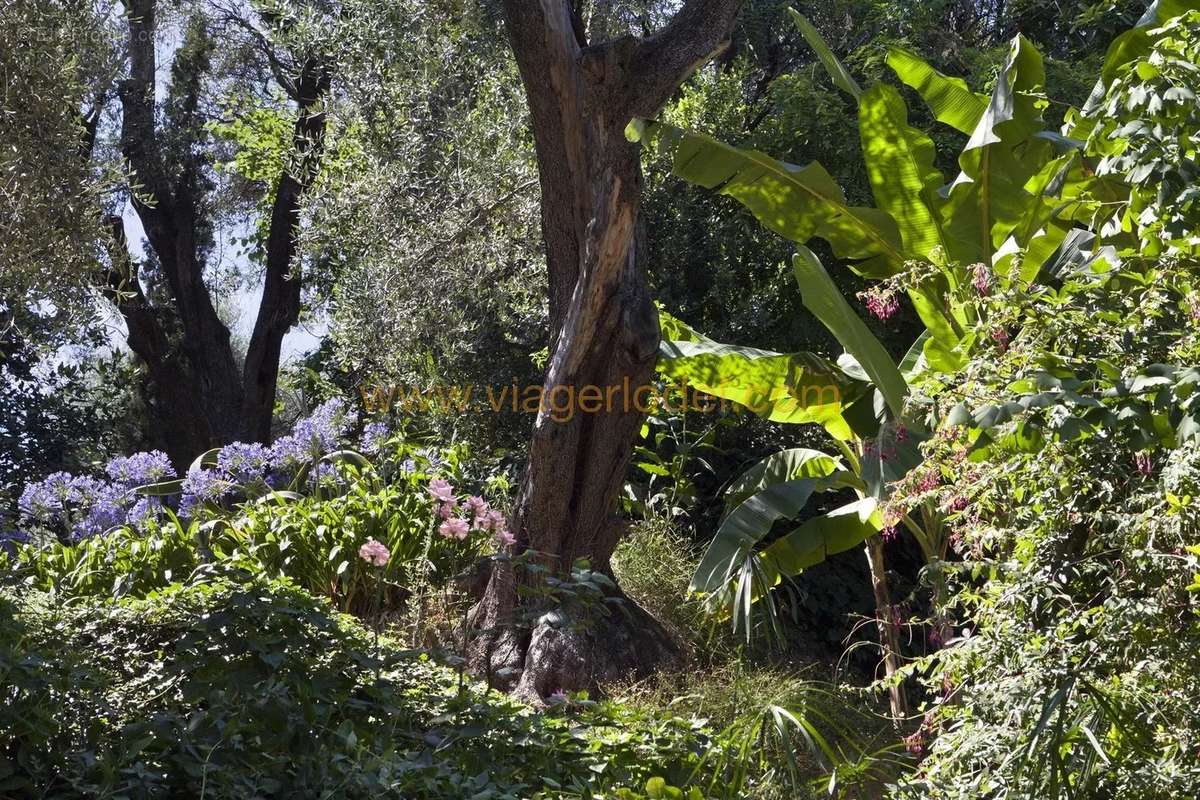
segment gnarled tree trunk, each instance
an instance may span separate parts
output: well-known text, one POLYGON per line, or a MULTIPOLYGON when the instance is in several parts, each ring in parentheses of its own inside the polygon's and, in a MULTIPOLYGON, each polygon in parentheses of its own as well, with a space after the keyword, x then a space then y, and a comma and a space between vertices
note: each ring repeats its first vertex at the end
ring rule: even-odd
MULTIPOLYGON (((638 214, 642 184, 638 147, 625 139, 625 127, 633 117, 652 117, 689 74, 719 51, 731 30, 741 0, 689 0, 656 35, 589 44, 581 22, 568 0, 505 0, 505 20, 529 101, 541 182, 543 231, 548 265, 552 355, 544 387, 545 404, 535 423, 527 467, 512 520, 518 551, 537 550, 550 569, 566 573, 576 559, 588 559, 595 570, 610 574, 609 559, 624 529, 616 503, 644 411, 645 395, 636 392, 652 378, 659 339, 657 314, 644 281, 638 214), (573 413, 555 413, 550 406, 561 407, 571 399, 573 413)), ((631 602, 586 626, 522 619, 523 594, 518 587, 537 578, 507 562, 495 568, 473 619, 478 632, 470 650, 473 666, 497 684, 529 698, 593 686, 648 671, 656 665, 679 657, 679 648, 655 619, 631 602)))
MULTIPOLYGON (((301 282, 292 265, 297 250, 302 196, 316 176, 326 126, 321 104, 331 85, 328 64, 312 56, 297 63, 292 77, 260 33, 256 38, 266 51, 276 80, 297 106, 298 116, 293 135, 294 158, 277 180, 267 237, 263 293, 244 365, 239 366, 231 346, 229 329, 219 316, 206 282, 202 235, 207 209, 199 176, 204 168, 192 151, 201 149, 202 143, 188 140, 181 163, 170 163, 156 116, 156 0, 124 0, 129 28, 128 48, 129 74, 117 88, 122 111, 121 149, 137 188, 132 201, 169 292, 170 303, 151 304, 138 283, 139 265, 115 252, 105 283, 128 327, 128 345, 146 366, 158 429, 173 461, 182 467, 207 448, 236 440, 269 441, 282 339, 300 316, 301 282)), ((178 99, 181 108, 196 110, 202 81, 196 79, 178 99)), ((206 59, 199 59, 182 71, 207 69, 206 59)), ((113 243, 124 249, 124 236, 116 225, 113 243)), ((196 130, 169 132, 175 137, 200 135, 196 130)), ((94 126, 84 146, 90 151, 94 138, 94 126)), ((248 27, 246 21, 232 18, 225 22, 248 27)))

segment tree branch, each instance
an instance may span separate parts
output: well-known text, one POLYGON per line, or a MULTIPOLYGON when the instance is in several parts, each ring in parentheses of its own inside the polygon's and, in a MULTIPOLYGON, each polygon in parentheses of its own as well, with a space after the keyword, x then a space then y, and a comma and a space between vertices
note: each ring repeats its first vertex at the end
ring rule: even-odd
POLYGON ((639 40, 633 52, 629 68, 633 95, 629 98, 631 115, 648 117, 654 115, 688 76, 727 46, 732 27, 744 0, 688 0, 665 27, 653 35, 639 40))

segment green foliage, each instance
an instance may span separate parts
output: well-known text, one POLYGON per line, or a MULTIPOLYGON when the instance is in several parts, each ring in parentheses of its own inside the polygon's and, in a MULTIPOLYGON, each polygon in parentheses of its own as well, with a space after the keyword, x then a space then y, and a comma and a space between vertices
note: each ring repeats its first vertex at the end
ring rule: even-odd
MULTIPOLYGON (((1178 291, 1196 278, 1193 266, 1167 262, 1139 276, 1131 271, 1022 298, 1022 331, 1005 351, 974 360, 947 393, 1002 409, 1017 395, 1018 417, 949 427, 929 447, 930 464, 949 482, 940 495, 964 497, 951 521, 957 559, 941 566, 952 588, 943 610, 964 634, 935 656, 913 663, 913 674, 929 675, 930 700, 922 736, 937 733, 920 773, 907 781, 897 796, 962 798, 999 793, 1009 797, 1172 797, 1195 794, 1200 783, 1193 756, 1200 734, 1195 725, 1193 689, 1200 621, 1187 587, 1197 563, 1185 549, 1200 531, 1194 500, 1200 462, 1195 442, 1179 445, 1170 417, 1180 385, 1170 374, 1146 375, 1145 364, 1200 360, 1200 341, 1178 291), (1040 381, 1047 399, 1028 403, 1021 393, 1040 381)), ((997 316, 1014 307, 1013 296, 997 296, 986 309, 997 316)))
POLYGON ((277 797, 376 797, 384 795, 454 798, 598 797, 621 787, 644 787, 655 778, 685 786, 712 741, 700 725, 681 719, 632 711, 614 704, 572 697, 558 713, 541 714, 472 682, 462 686, 454 672, 388 643, 376 650, 367 631, 289 583, 237 583, 219 580, 110 606, 90 600, 66 606, 39 592, 0 595, 0 785, 7 794, 37 792, 43 797, 152 798, 194 794, 212 798, 277 797))

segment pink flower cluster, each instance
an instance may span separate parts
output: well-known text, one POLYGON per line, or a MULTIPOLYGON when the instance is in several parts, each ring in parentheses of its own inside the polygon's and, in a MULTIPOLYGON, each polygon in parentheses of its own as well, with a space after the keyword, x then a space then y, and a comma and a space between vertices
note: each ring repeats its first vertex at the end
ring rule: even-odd
POLYGON ((987 296, 990 292, 992 284, 990 272, 987 266, 982 263, 974 264, 972 285, 980 296, 987 296))
POLYGON ((1136 468, 1139 474, 1147 477, 1153 475, 1153 460, 1149 452, 1143 450, 1134 454, 1134 460, 1136 468))
POLYGON ((900 307, 899 301, 894 292, 873 287, 858 294, 859 298, 863 300, 869 312, 883 322, 888 320, 898 312, 900 307))
POLYGON ((390 552, 387 547, 370 536, 367 541, 359 549, 358 553, 360 558, 375 566, 380 567, 384 566, 390 558, 390 552))
POLYGON ((498 545, 503 547, 515 545, 516 539, 508 530, 506 522, 502 513, 490 507, 484 499, 478 496, 470 496, 463 501, 461 507, 451 484, 444 479, 435 479, 429 483, 428 491, 437 505, 437 516, 444 521, 438 527, 438 533, 445 538, 461 541, 467 539, 472 530, 490 532, 498 545), (463 512, 461 517, 455 512, 463 512))

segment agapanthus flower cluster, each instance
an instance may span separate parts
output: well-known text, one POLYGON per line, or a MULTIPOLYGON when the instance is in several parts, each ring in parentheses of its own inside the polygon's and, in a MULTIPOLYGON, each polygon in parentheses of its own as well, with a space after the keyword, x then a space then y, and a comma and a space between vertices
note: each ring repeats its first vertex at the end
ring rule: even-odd
POLYGON ((226 480, 238 484, 250 484, 263 478, 266 471, 271 465, 271 452, 260 443, 250 443, 234 442, 221 448, 217 456, 217 469, 226 480))
POLYGON ((332 398, 316 408, 309 416, 296 422, 292 430, 292 436, 320 453, 327 453, 337 448, 340 439, 345 435, 351 423, 345 402, 339 398, 332 398))
POLYGON ((218 470, 200 468, 196 467, 189 470, 183 481, 181 489, 182 494, 179 506, 179 514, 183 517, 193 516, 197 509, 208 503, 217 503, 230 491, 231 486, 218 470))
POLYGON ((176 472, 165 452, 155 451, 141 452, 125 457, 115 457, 106 464, 106 473, 111 480, 128 488, 132 488, 175 478, 176 472))
POLYGON ((377 421, 365 424, 360 440, 359 446, 363 453, 374 454, 379 452, 391 435, 390 428, 386 423, 377 421))
POLYGON ((126 509, 131 500, 124 486, 85 476, 73 476, 65 472, 55 472, 42 481, 27 485, 18 503, 22 519, 28 523, 42 526, 60 536, 66 536, 75 541, 88 538, 123 523, 126 509))
POLYGON ((469 496, 460 504, 449 481, 440 478, 430 481, 428 491, 435 504, 435 513, 443 521, 439 524, 438 533, 445 538, 462 541, 468 538, 471 531, 490 532, 497 545, 503 547, 515 544, 515 538, 508 530, 503 514, 493 508, 480 496, 469 496))

